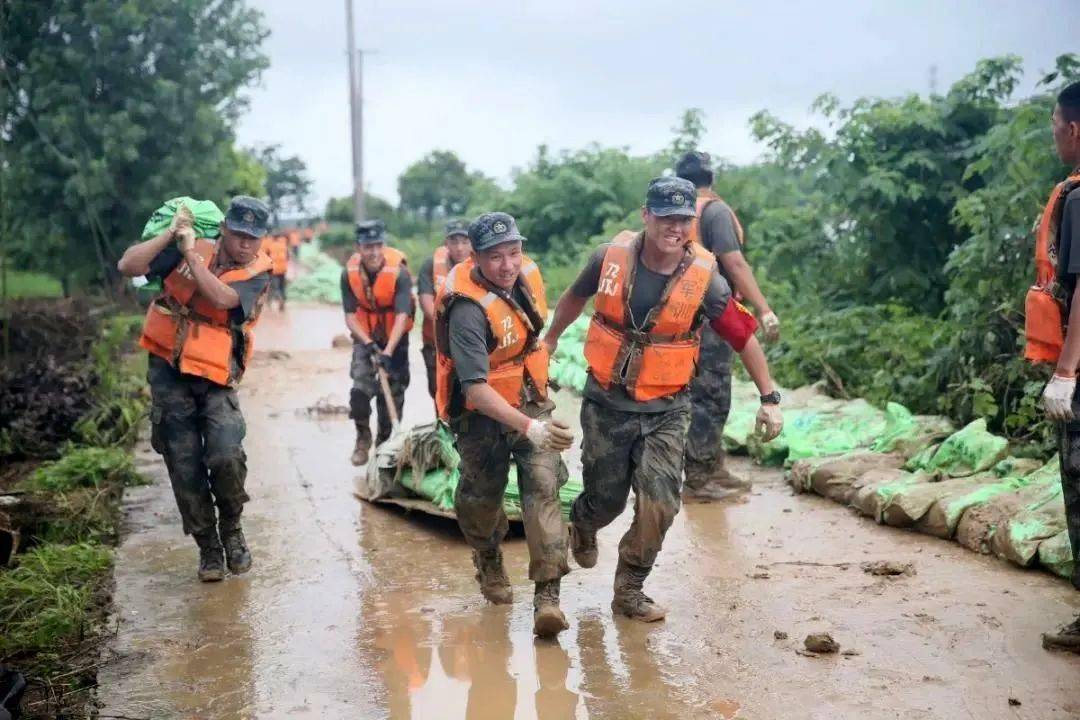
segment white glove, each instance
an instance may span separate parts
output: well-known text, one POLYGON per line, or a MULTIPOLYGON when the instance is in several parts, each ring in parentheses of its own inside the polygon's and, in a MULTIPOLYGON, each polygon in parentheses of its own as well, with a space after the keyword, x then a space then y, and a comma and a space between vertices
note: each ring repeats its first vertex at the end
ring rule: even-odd
POLYGON ((540 449, 560 452, 571 447, 573 440, 573 435, 569 428, 566 424, 556 420, 552 420, 548 422, 533 419, 527 427, 526 434, 527 439, 540 449))
POLYGON ((1043 405, 1047 418, 1054 421, 1067 421, 1073 419, 1072 402, 1076 387, 1076 377, 1067 378, 1054 374, 1044 390, 1042 396, 1043 405))
POLYGON ((783 429, 783 416, 779 405, 773 404, 762 404, 758 410, 755 421, 755 433, 760 436, 762 442, 767 442, 777 437, 783 429))
POLYGON ((779 319, 775 313, 771 311, 762 316, 760 320, 764 338, 768 343, 774 343, 778 341, 780 337, 780 323, 779 319))

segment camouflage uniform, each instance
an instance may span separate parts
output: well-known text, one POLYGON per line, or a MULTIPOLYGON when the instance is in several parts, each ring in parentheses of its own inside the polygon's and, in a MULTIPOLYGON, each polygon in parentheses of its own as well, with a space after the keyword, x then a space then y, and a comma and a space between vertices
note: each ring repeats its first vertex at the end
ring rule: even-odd
MULTIPOLYGON (((455 496, 455 508, 459 524, 471 547, 482 553, 496 551, 510 528, 503 507, 503 500, 511 459, 517 464, 523 518, 530 557, 529 578, 535 582, 555 581, 569 572, 567 557, 567 534, 561 511, 559 489, 568 480, 568 473, 559 453, 540 450, 522 435, 479 413, 469 412, 451 422, 461 460, 460 477, 455 496)), ((531 418, 549 420, 554 406, 551 401, 525 403, 520 410, 531 418)))
POLYGON ((624 510, 631 487, 635 493, 634 520, 619 544, 620 559, 637 568, 651 568, 662 545, 664 537, 679 510, 685 439, 691 422, 690 411, 686 406, 655 413, 631 412, 610 408, 586 398, 581 407, 581 422, 583 434, 582 454, 584 490, 572 506, 571 521, 586 530, 595 532, 611 523, 624 510))
POLYGON ((731 374, 733 353, 733 348, 716 333, 706 329, 702 334, 701 351, 697 375, 690 385, 690 395, 692 404, 690 429, 686 444, 687 487, 698 488, 706 483, 712 470, 723 465, 722 437, 725 424, 730 413, 732 384, 731 374))
POLYGON ((237 391, 193 376, 180 374, 163 360, 153 356, 149 360, 148 379, 152 396, 151 422, 151 445, 165 460, 185 533, 200 538, 215 536, 215 504, 217 509, 217 523, 223 536, 239 526, 243 505, 249 498, 244 487, 247 474, 246 457, 241 445, 247 428, 240 407, 237 391))
MULTIPOLYGON (((1060 470, 1067 525, 1074 563, 1072 581, 1075 588, 1080 589, 1080 419, 1069 422, 1060 423, 1058 432, 1059 444, 1060 470)), ((1073 417, 1080 418, 1080 397, 1073 397, 1073 417)))
MULTIPOLYGON (((362 343, 354 343, 350 371, 353 384, 350 394, 350 418, 354 419, 359 437, 364 437, 370 447, 371 435, 370 422, 371 402, 374 397, 377 404, 377 429, 376 446, 388 438, 391 432, 391 423, 374 362, 369 350, 362 343)), ((405 392, 410 380, 408 361, 408 342, 404 337, 393 354, 390 368, 387 372, 391 393, 400 419, 403 407, 405 392)))

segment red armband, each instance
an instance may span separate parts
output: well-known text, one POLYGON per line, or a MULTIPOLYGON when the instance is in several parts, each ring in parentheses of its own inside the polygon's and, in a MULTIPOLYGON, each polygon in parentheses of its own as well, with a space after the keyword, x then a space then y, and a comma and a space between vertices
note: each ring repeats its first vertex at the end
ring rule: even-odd
POLYGON ((710 322, 710 327, 722 338, 731 345, 736 352, 741 352, 754 334, 758 326, 757 322, 751 311, 733 298, 728 303, 723 313, 710 322))

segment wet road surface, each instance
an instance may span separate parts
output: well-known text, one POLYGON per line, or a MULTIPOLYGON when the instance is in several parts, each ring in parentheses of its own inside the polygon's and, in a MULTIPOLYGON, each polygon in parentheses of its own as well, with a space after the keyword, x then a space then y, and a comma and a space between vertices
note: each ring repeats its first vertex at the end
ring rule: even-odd
MULTIPOLYGON (((127 533, 116 558, 116 634, 99 675, 102 715, 135 718, 519 718, 1080 718, 1080 658, 1043 651, 1039 633, 1080 613, 1080 594, 1048 574, 1022 571, 940 540, 876 525, 822 498, 791 495, 779 472, 736 463, 756 480, 754 494, 743 504, 687 505, 677 518, 645 590, 670 610, 667 622, 650 626, 612 618, 609 606, 618 538, 629 523, 628 514, 600 533, 601 557, 595 570, 575 569, 563 582, 563 605, 572 626, 554 643, 533 640, 526 546, 520 537, 506 543, 506 561, 517 599, 511 608, 488 606, 476 589, 469 551, 453 522, 362 503, 350 494, 356 469, 348 463, 355 431, 345 415, 313 416, 305 410, 320 401, 347 406, 349 349, 329 349, 332 336, 344 331, 339 309, 313 306, 266 312, 258 330, 259 353, 240 394, 248 424, 249 494, 244 526, 256 561, 250 574, 210 585, 195 580, 196 545, 182 534, 163 464, 143 441, 136 460, 154 484, 128 491, 125 501, 127 533), (850 655, 807 657, 797 653, 806 634, 828 630, 850 655), (914 562, 917 575, 892 579, 863 574, 858 563, 880 559, 914 562)), ((413 335, 413 377, 404 411, 407 425, 432 419, 417 335, 413 335)), ((577 402, 561 393, 556 416, 576 421, 577 402)), ((576 451, 569 458, 572 474, 581 473, 576 451)))

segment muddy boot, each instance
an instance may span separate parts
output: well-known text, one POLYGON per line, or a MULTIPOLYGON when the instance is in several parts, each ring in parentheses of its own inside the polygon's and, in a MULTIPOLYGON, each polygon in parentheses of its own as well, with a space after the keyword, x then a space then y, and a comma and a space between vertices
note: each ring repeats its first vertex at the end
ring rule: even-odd
POLYGON ((351 457, 351 461, 354 466, 362 466, 367 464, 368 460, 371 443, 371 438, 370 429, 366 428, 357 427, 357 436, 353 452, 351 457))
POLYGON ((570 527, 570 540, 572 555, 580 568, 591 568, 596 566, 598 555, 596 532, 587 530, 571 522, 570 527))
POLYGON ((685 469, 686 478, 682 493, 683 500, 705 502, 730 498, 749 491, 752 486, 751 481, 728 472, 724 462, 724 457, 720 456, 714 465, 710 465, 687 461, 685 469))
POLYGON ((541 638, 554 638, 560 632, 569 628, 566 617, 559 607, 560 587, 560 579, 535 583, 534 606, 534 634, 541 638))
POLYGON ((1054 633, 1044 633, 1042 637, 1042 643, 1044 648, 1048 650, 1062 650, 1080 654, 1080 618, 1076 618, 1071 624, 1067 625, 1054 633))
POLYGON ((664 620, 667 610, 656 603, 643 592, 643 585, 650 569, 631 565, 620 559, 617 566, 614 584, 614 597, 611 604, 612 609, 615 614, 648 623, 664 620))
POLYGON ((513 600, 512 590, 504 568, 501 550, 481 551, 473 550, 473 563, 477 570, 476 577, 482 593, 486 599, 495 604, 510 604, 513 600))
POLYGON ((227 564, 229 572, 235 575, 243 574, 251 568, 252 558, 246 543, 242 529, 238 525, 228 530, 223 530, 221 535, 227 564))
POLYGON ((194 536, 200 551, 199 556, 198 579, 203 582, 214 582, 223 580, 225 572, 224 567, 223 548, 216 532, 202 536, 194 536))

